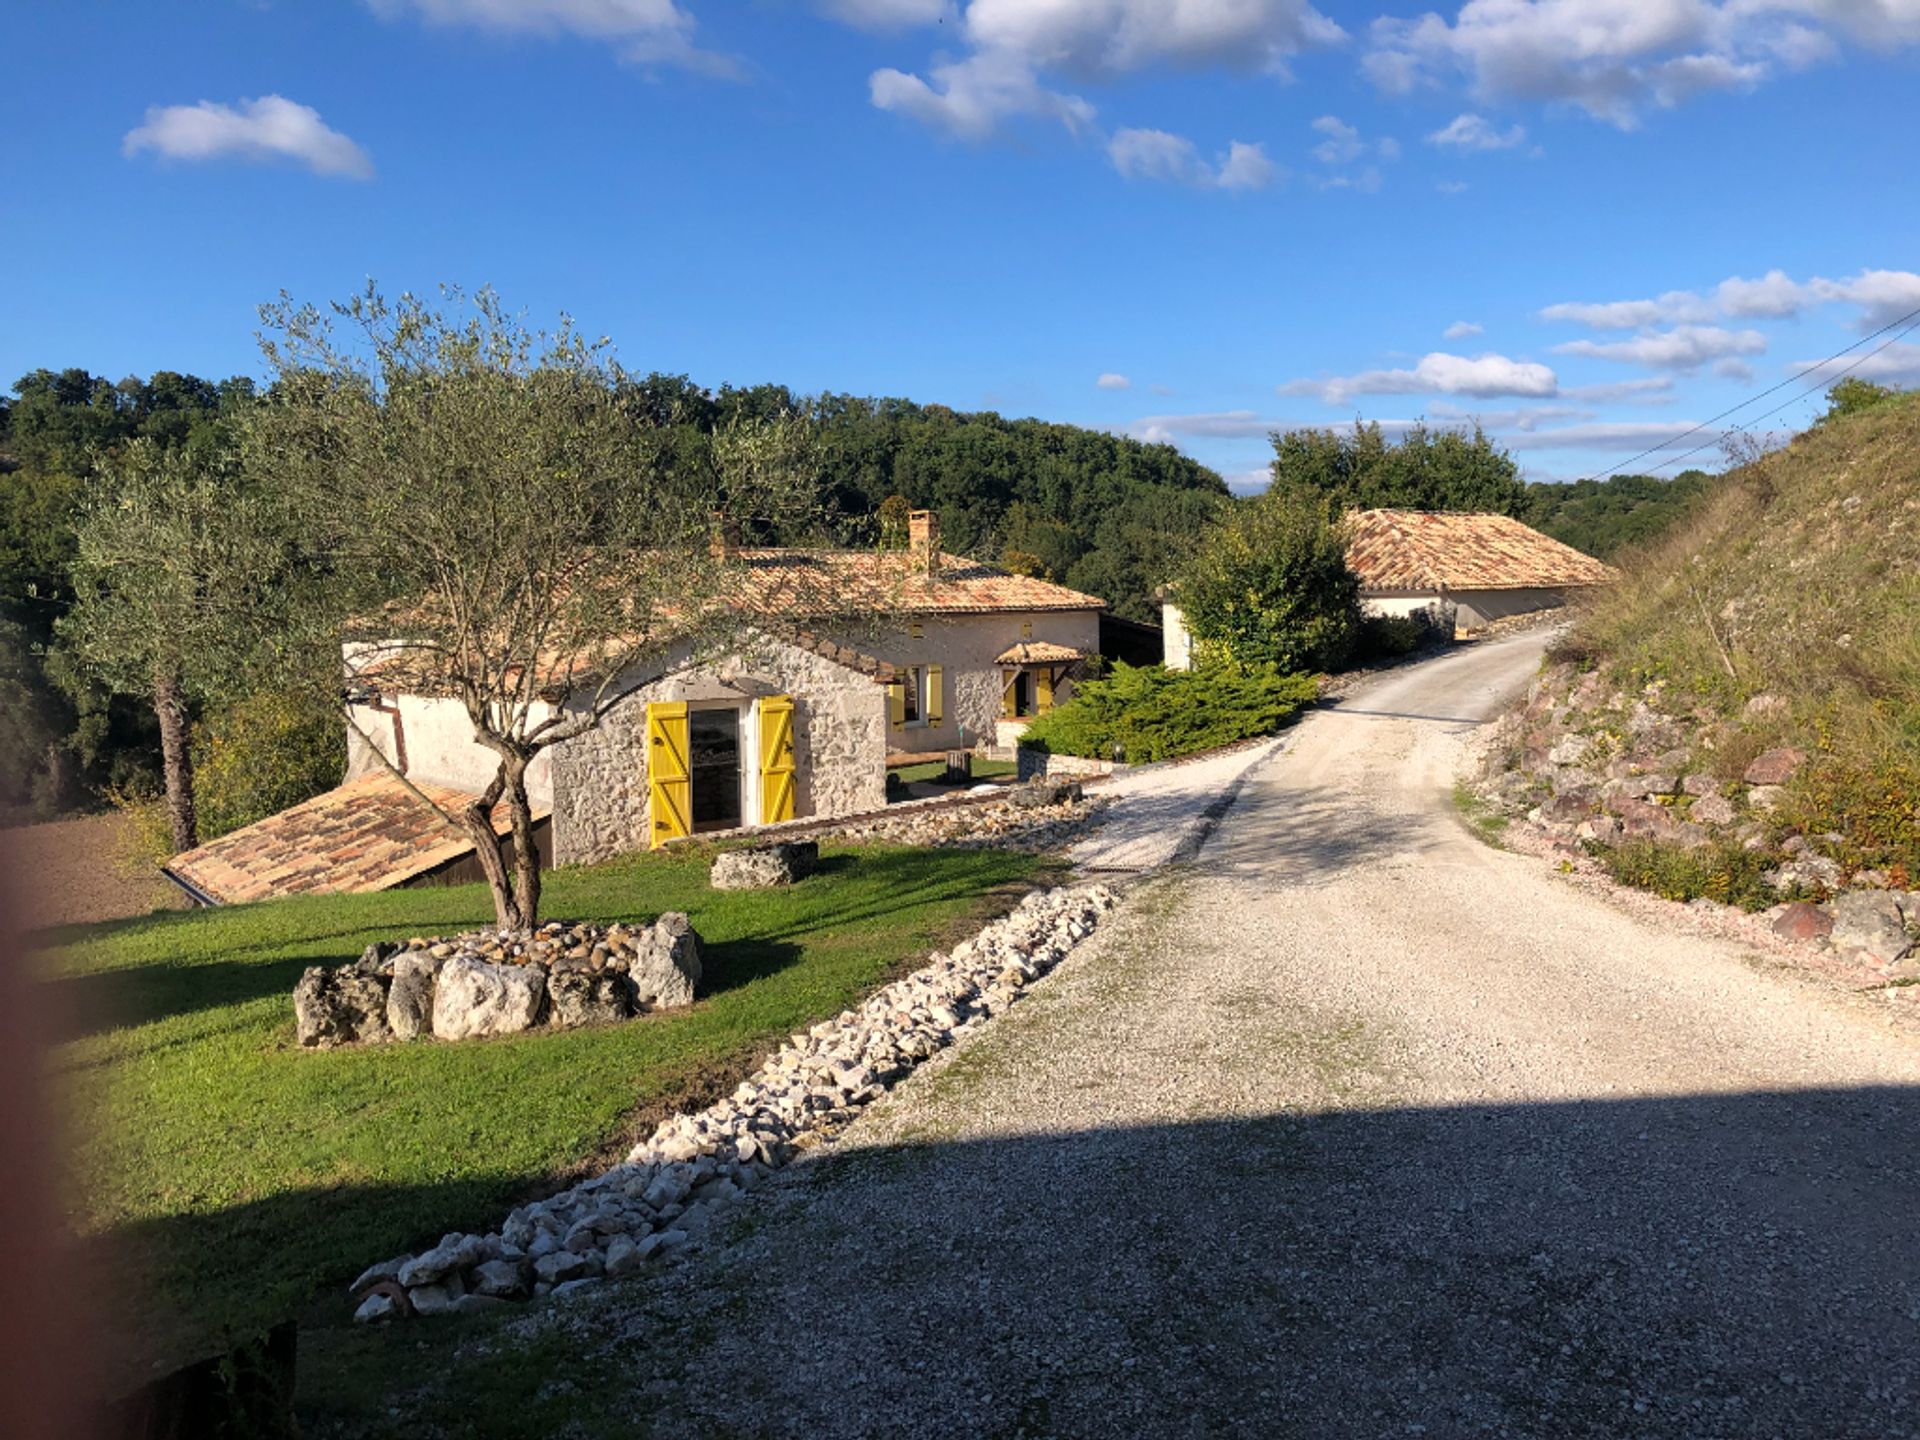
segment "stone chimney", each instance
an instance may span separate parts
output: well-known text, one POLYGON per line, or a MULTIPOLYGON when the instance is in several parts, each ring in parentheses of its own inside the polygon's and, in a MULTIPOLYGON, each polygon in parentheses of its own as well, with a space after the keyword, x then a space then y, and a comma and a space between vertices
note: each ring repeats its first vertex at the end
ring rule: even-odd
POLYGON ((711 513, 710 554, 716 560, 729 561, 735 558, 741 542, 741 533, 738 521, 730 519, 722 512, 715 511, 711 513))
POLYGON ((930 576, 938 574, 940 566, 940 539, 937 513, 930 510, 910 511, 908 523, 909 552, 916 564, 930 576))

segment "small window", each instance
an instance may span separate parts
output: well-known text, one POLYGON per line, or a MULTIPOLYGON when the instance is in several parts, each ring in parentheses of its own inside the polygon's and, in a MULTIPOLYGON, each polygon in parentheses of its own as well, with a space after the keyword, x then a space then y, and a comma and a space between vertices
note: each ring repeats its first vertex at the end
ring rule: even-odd
POLYGON ((923 700, 925 681, 925 666, 911 666, 903 674, 904 706, 903 718, 906 724, 913 725, 921 723, 925 712, 923 700))
POLYGON ((909 638, 919 639, 924 637, 924 623, 920 621, 910 621, 908 627, 909 638))
POLYGON ((1021 639, 1031 639, 1033 634, 1033 625, 1031 620, 1021 622, 1021 639))

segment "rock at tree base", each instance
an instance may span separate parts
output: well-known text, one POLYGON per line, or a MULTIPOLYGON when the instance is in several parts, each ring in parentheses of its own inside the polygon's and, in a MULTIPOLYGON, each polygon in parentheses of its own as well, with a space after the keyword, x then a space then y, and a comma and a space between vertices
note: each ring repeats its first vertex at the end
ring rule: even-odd
POLYGON ((793 841, 726 851, 716 857, 711 867, 710 882, 716 890, 768 888, 790 884, 815 871, 818 863, 818 844, 814 841, 793 841))
POLYGON ((380 979, 349 967, 338 968, 312 967, 304 972, 294 990, 294 1002, 299 1042, 302 1046, 325 1048, 341 1044, 385 1041, 391 1038, 386 1017, 388 993, 380 979))
POLYGON ((443 963, 424 952, 409 951, 393 958, 392 979, 387 998, 386 1020, 394 1038, 405 1041, 431 1032, 437 973, 443 963))
POLYGON ((616 1023, 630 1017, 629 981, 618 974, 577 970, 555 970, 548 979, 548 991, 552 1007, 552 1022, 560 1028, 616 1023))
POLYGON ((691 1004, 703 973, 699 940, 685 912, 669 912, 662 915, 650 929, 638 935, 635 953, 628 964, 635 1008, 648 1009, 675 1008, 691 1004))
POLYGON ((432 1032, 437 1039, 448 1040, 518 1033, 530 1029, 541 1020, 546 989, 543 971, 531 966, 494 965, 462 956, 448 960, 438 976, 432 1012, 432 1032))

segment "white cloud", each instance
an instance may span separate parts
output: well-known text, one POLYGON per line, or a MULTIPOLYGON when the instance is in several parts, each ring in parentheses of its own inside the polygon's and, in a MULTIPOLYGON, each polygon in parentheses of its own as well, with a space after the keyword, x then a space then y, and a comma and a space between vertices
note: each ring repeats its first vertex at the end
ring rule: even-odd
POLYGON ((1550 305, 1538 313, 1543 320, 1576 323, 1596 329, 1645 329, 1660 325, 1707 323, 1715 319, 1786 319, 1823 304, 1850 304, 1860 306, 1859 329, 1873 331, 1920 307, 1920 275, 1910 271, 1867 270, 1843 280, 1818 277, 1799 283, 1777 268, 1754 280, 1736 276, 1722 280, 1709 297, 1687 290, 1672 290, 1654 299, 1550 305))
POLYGON ((1756 373, 1753 367, 1745 361, 1734 357, 1728 357, 1717 361, 1713 367, 1713 373, 1718 377, 1744 383, 1752 381, 1756 373))
POLYGON ((1694 422, 1676 420, 1669 422, 1607 422, 1573 425, 1542 431, 1520 432, 1500 437, 1513 448, 1527 450, 1574 449, 1616 450, 1623 453, 1653 447, 1686 436, 1702 444, 1712 444, 1716 438, 1716 432, 1697 430, 1694 422))
POLYGON ((1491 432, 1532 432, 1543 424, 1561 421, 1592 419, 1595 414, 1593 410, 1576 406, 1556 405, 1490 410, 1461 407, 1444 402, 1436 402, 1430 409, 1430 418, 1437 423, 1456 428, 1475 424, 1491 432))
POLYGON ((123 137, 123 153, 129 156, 150 150, 168 159, 194 161, 233 157, 255 162, 282 160, 297 162, 316 174, 366 180, 374 174, 371 159, 361 146, 324 123, 316 109, 273 94, 230 105, 211 102, 148 108, 143 123, 123 137))
POLYGON ((1920 7, 1908 0, 1552 0, 1466 0, 1451 20, 1432 11, 1416 18, 1381 17, 1370 29, 1363 67, 1378 88, 1398 94, 1463 76, 1471 93, 1486 99, 1518 99, 1570 103, 1607 122, 1630 129, 1649 107, 1676 105, 1705 92, 1753 89, 1780 71, 1815 64, 1834 52, 1832 30, 1881 49, 1920 42, 1920 7))
POLYGON ((1466 182, 1455 180, 1442 180, 1436 182, 1435 188, 1440 194, 1455 195, 1464 193, 1470 188, 1466 182))
POLYGON ((1544 398, 1558 394, 1558 381, 1553 369, 1535 362, 1516 361, 1502 355, 1488 354, 1471 358, 1436 351, 1423 357, 1413 369, 1380 369, 1342 377, 1295 381, 1279 387, 1279 394, 1316 395, 1331 404, 1344 404, 1355 395, 1372 394, 1400 395, 1425 393, 1472 396, 1478 398, 1515 396, 1544 398))
POLYGON ((871 101, 876 107, 900 113, 936 129, 977 141, 991 136, 1006 119, 1019 115, 1055 119, 1076 133, 1093 123, 1095 108, 1081 98, 1046 89, 1023 59, 1000 52, 982 52, 956 62, 932 66, 932 82, 892 68, 877 70, 869 77, 871 101))
POLYGON ((469 27, 501 34, 570 35, 611 45, 622 59, 639 66, 667 65, 723 79, 744 80, 746 71, 738 58, 698 48, 693 42, 697 21, 674 0, 367 0, 373 11, 388 19, 413 13, 430 24, 469 27))
POLYGON ((1565 399, 1600 404, 1631 402, 1654 405, 1670 404, 1674 382, 1670 377, 1649 377, 1563 388, 1560 395, 1565 399))
POLYGON ((1325 115, 1314 120, 1311 125, 1312 130, 1329 137, 1313 149, 1313 155, 1327 166, 1336 167, 1350 163, 1367 153, 1368 146, 1361 138, 1358 129, 1332 115, 1325 115))
POLYGON ((1348 189, 1367 194, 1377 193, 1381 187, 1382 178, 1378 168, 1369 166, 1358 173, 1334 175, 1320 180, 1320 187, 1325 190, 1348 189))
POLYGON ((953 10, 949 0, 821 0, 821 8, 828 16, 861 29, 879 31, 898 30, 933 24, 944 20, 953 10))
POLYGON ((1208 165, 1188 138, 1164 131, 1148 129, 1123 129, 1115 133, 1107 145, 1109 157, 1118 172, 1126 178, 1164 181, 1221 189, 1262 189, 1280 176, 1260 145, 1234 141, 1216 165, 1208 165))
POLYGON ((1827 385, 1847 375, 1883 384, 1906 386, 1920 384, 1920 344, 1900 341, 1856 363, 1851 356, 1823 362, 1805 361, 1794 363, 1795 371, 1811 368, 1814 373, 1808 377, 1827 385))
MULTIPOLYGON (((888 67, 869 77, 873 103, 954 133, 975 137, 991 134, 1005 120, 1043 114, 1062 119, 1075 129, 1090 123, 1094 107, 1041 77, 1058 74, 1078 83, 1100 82, 1147 69, 1262 71, 1285 77, 1289 58, 1305 49, 1341 42, 1346 33, 1303 0, 1046 0, 969 0, 955 27, 969 48, 959 59, 942 58, 927 69, 927 77, 888 67)), ((826 0, 835 12, 869 28, 881 21, 910 21, 932 9, 932 0, 826 0)), ((1249 157, 1230 173, 1241 176, 1259 172, 1259 164, 1249 157)), ((1272 176, 1257 180, 1229 180, 1227 184, 1264 185, 1272 176)), ((500 0, 467 0, 471 3, 504 3, 500 0)))
POLYGON ((1656 299, 1595 303, 1574 302, 1551 305, 1538 312, 1541 319, 1553 322, 1572 322, 1596 329, 1638 329, 1665 324, 1705 322, 1715 317, 1714 308, 1691 291, 1669 291, 1656 299))
POLYGON ((1340 27, 1302 0, 1039 0, 971 0, 965 15, 965 31, 975 47, 1016 53, 1038 67, 1055 68, 1083 77, 1110 76, 1163 65, 1192 70, 1218 68, 1284 73, 1288 59, 1304 49, 1336 43, 1346 37, 1340 27))
POLYGON ((1177 415, 1158 415, 1142 417, 1126 427, 1126 432, 1149 443, 1174 443, 1178 437, 1229 439, 1263 437, 1276 428, 1285 429, 1288 422, 1262 417, 1250 409, 1177 415))
POLYGON ((1631 339, 1606 342, 1587 340, 1573 341, 1554 347, 1557 353, 1640 365, 1648 368, 1690 371, 1726 357, 1764 354, 1767 347, 1766 338, 1756 330, 1731 331, 1715 326, 1682 325, 1667 331, 1649 331, 1631 339))
POLYGON ((1450 339, 1460 339, 1484 333, 1484 326, 1477 322, 1461 321, 1455 322, 1447 327, 1443 333, 1443 338, 1450 339))
POLYGON ((1525 141, 1527 132, 1523 125, 1516 124, 1506 131, 1497 130, 1490 122, 1477 114, 1462 113, 1441 130, 1430 133, 1425 139, 1430 144, 1468 151, 1492 151, 1517 147, 1525 141))
POLYGON ((1097 387, 1104 390, 1124 391, 1132 388, 1132 382, 1126 375, 1113 372, 1108 372, 1100 375, 1096 382, 1097 387))

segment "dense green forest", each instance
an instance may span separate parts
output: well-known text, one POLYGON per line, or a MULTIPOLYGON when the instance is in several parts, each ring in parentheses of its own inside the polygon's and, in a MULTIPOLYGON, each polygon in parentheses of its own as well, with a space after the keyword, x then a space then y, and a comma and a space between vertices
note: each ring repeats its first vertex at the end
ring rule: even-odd
POLYGON ((1715 477, 1692 468, 1671 478, 1628 474, 1562 483, 1530 482, 1519 517, 1537 529, 1581 551, 1608 561, 1657 537, 1689 510, 1715 477))
MULTIPOLYGON (((809 421, 824 508, 820 534, 761 534, 766 541, 878 542, 879 509, 890 496, 939 513, 946 548, 1100 594, 1120 615, 1154 619, 1153 591, 1228 492, 1218 475, 1172 448, 1061 424, 847 395, 800 396, 779 384, 708 390, 681 376, 656 374, 625 382, 623 398, 637 421, 656 430, 660 466, 698 466, 710 436, 733 420, 799 416, 809 421)), ((228 449, 235 418, 256 401, 254 382, 240 377, 217 382, 171 371, 114 382, 80 369, 40 370, 22 377, 0 402, 0 817, 44 816, 94 801, 106 791, 150 793, 158 775, 157 728, 149 706, 140 697, 110 696, 81 674, 59 645, 55 625, 72 605, 76 515, 104 459, 136 439, 214 461, 228 449)), ((302 750, 263 697, 235 696, 214 713, 196 715, 196 749, 237 731, 266 736, 275 752, 302 750)), ((202 751, 198 763, 258 773, 259 764, 237 765, 214 749, 202 751)), ((250 794, 215 829, 249 818, 250 794)))

